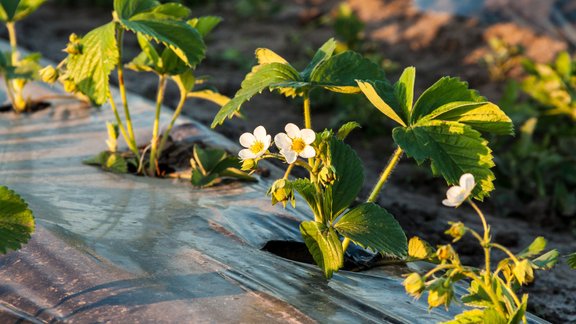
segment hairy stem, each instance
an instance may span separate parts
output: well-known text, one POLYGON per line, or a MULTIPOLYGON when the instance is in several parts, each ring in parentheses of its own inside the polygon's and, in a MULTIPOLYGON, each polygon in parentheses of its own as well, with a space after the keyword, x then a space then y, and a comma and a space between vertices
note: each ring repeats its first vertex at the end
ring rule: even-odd
POLYGON ((305 128, 312 129, 311 114, 311 104, 309 95, 309 91, 304 94, 304 122, 305 128))
POLYGON ((163 103, 166 85, 167 77, 163 75, 159 77, 157 93, 156 106, 154 123, 153 128, 153 132, 151 142, 151 152, 150 156, 148 174, 151 176, 155 176, 157 169, 157 162, 159 155, 157 156, 159 140, 160 116, 162 104, 163 103))
POLYGON ((484 278, 487 285, 490 285, 491 281, 491 268, 490 264, 491 250, 489 230, 485 217, 483 213, 479 208, 472 200, 473 199, 468 199, 469 204, 471 205, 476 212, 480 218, 483 225, 484 233, 483 238, 482 245, 484 249, 485 257, 485 274, 484 278))
POLYGON ((180 91, 180 98, 177 106, 174 112, 171 120, 161 139, 160 144, 158 147, 158 156, 160 156, 168 139, 168 138, 175 123, 182 111, 187 98, 187 94, 185 89, 181 88, 180 91))
POLYGON ((400 160, 403 154, 403 150, 399 147, 397 147, 393 154, 388 163, 382 172, 378 181, 366 202, 375 202, 377 199, 382 189, 382 188, 389 178, 392 172, 395 168, 400 160))

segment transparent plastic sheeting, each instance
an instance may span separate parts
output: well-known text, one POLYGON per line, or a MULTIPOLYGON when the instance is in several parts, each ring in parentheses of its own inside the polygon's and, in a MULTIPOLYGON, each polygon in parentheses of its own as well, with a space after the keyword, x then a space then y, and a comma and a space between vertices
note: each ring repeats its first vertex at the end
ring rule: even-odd
MULTIPOLYGON (((256 184, 235 183, 202 190, 195 189, 188 182, 112 174, 81 164, 83 160, 105 149, 105 121, 113 120, 111 109, 78 109, 71 106, 60 106, 30 115, 0 115, 0 183, 20 193, 29 203, 37 218, 37 230, 29 244, 19 251, 0 257, 0 322, 5 323, 24 319, 33 322, 69 321, 80 322, 310 322, 355 322, 431 323, 450 319, 462 309, 455 305, 449 313, 442 309, 428 311, 425 299, 416 301, 404 293, 402 278, 382 268, 359 273, 340 271, 328 282, 317 267, 280 258, 260 249, 270 240, 302 240, 298 229, 299 221, 311 218, 302 202, 296 211, 272 206, 265 194, 271 180, 262 180, 256 184)), ((153 105, 138 97, 132 95, 129 100, 134 109, 133 118, 139 140, 146 140, 153 118, 153 105)), ((236 145, 195 122, 182 119, 195 125, 187 140, 200 140, 236 151, 236 145)), ((170 116, 165 113, 162 117, 165 125, 170 116)))

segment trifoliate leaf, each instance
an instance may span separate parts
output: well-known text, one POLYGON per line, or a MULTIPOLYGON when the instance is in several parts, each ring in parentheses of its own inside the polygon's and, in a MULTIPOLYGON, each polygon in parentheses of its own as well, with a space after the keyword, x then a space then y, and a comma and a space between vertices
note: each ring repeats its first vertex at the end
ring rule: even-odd
POLYGON ((405 151, 407 155, 414 158, 420 164, 427 160, 431 161, 432 170, 436 173, 442 175, 449 185, 457 185, 461 175, 467 173, 473 174, 477 184, 473 192, 474 197, 481 200, 494 189, 493 181, 495 177, 490 169, 494 166, 491 150, 487 145, 487 141, 482 138, 480 134, 469 126, 455 122, 433 120, 419 123, 410 127, 398 127, 393 130, 393 137, 396 143, 405 151))
POLYGON ((120 24, 125 28, 137 34, 143 35, 158 42, 163 44, 173 50, 175 54, 189 66, 196 66, 205 56, 206 47, 200 33, 190 25, 184 22, 171 20, 158 20, 151 16, 144 14, 140 14, 134 19, 129 20, 121 19, 120 24))
POLYGON ((373 203, 364 203, 347 212, 334 226, 339 234, 350 239, 356 244, 361 246, 383 254, 402 258, 407 255, 407 239, 404 232, 396 219, 383 208, 373 203))
POLYGON ((355 79, 368 80, 381 80, 385 79, 385 73, 378 65, 355 52, 351 51, 346 52, 333 56, 318 65, 311 74, 310 79, 312 86, 319 86, 334 92, 349 93, 359 93, 360 91, 355 79))
POLYGON ((334 272, 338 271, 344 265, 344 253, 342 248, 342 244, 339 239, 337 234, 333 228, 327 227, 321 223, 310 221, 301 222, 300 229, 305 243, 313 257, 316 263, 324 272, 326 278, 331 278, 334 272))
POLYGON ((331 38, 323 44, 317 51, 311 61, 306 68, 302 71, 301 75, 303 80, 308 80, 313 72, 321 63, 330 58, 333 54, 336 48, 337 44, 336 40, 333 38, 331 38))
POLYGON ((120 19, 129 19, 133 16, 140 13, 148 11, 160 4, 157 0, 114 0, 114 10, 120 19))
POLYGON ((226 118, 232 118, 240 109, 242 104, 249 100, 255 95, 260 93, 274 83, 291 80, 298 80, 299 77, 298 72, 288 65, 277 63, 272 63, 268 64, 255 66, 249 74, 247 75, 242 83, 241 88, 230 102, 223 106, 214 119, 211 126, 213 128, 224 122, 226 118))
POLYGON ((118 50, 115 35, 115 23, 110 23, 95 29, 90 32, 80 40, 83 53, 70 55, 67 60, 67 67, 69 80, 75 83, 77 90, 87 96, 97 105, 101 105, 105 103, 109 95, 109 75, 112 70, 118 63, 118 50))
POLYGON ((4 186, 0 186, 0 254, 4 254, 11 250, 18 250, 23 244, 27 243, 35 229, 34 218, 33 214, 26 203, 18 194, 4 186))
POLYGON ((410 124, 414 124, 421 118, 426 116, 435 110, 446 104, 458 101, 483 102, 487 101, 474 90, 468 88, 468 83, 461 81, 457 78, 443 77, 424 92, 417 101, 413 109, 411 116, 410 124))
POLYGON ((332 186, 332 215, 332 219, 341 214, 344 210, 348 208, 358 195, 362 187, 364 180, 364 169, 361 161, 357 154, 350 146, 339 140, 332 138, 330 142, 330 155, 329 159, 334 170, 336 178, 332 186))

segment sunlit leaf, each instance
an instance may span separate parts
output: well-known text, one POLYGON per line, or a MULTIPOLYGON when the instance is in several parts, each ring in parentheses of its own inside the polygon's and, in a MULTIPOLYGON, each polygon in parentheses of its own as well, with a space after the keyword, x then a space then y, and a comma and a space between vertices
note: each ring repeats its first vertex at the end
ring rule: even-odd
POLYGON ((558 261, 559 253, 557 250, 552 250, 545 253, 543 254, 537 258, 531 261, 532 265, 536 267, 536 269, 546 270, 550 269, 555 266, 555 265, 558 261))
POLYGON ((222 20, 222 18, 217 16, 202 16, 204 17, 194 18, 188 21, 191 26, 198 30, 204 39, 222 20))
POLYGON ((358 80, 357 82, 360 89, 371 103, 386 116, 403 126, 407 126, 407 125, 401 116, 402 114, 402 107, 393 93, 393 87, 388 82, 382 81, 362 81, 358 80))
POLYGON ((354 130, 358 128, 361 128, 361 125, 359 123, 352 121, 353 122, 348 122, 341 126, 338 131, 336 135, 337 139, 341 140, 342 141, 347 138, 350 133, 354 130))
POLYGON ((546 248, 547 242, 545 238, 540 236, 539 236, 525 249, 518 254, 518 257, 526 258, 534 256, 539 254, 546 248))

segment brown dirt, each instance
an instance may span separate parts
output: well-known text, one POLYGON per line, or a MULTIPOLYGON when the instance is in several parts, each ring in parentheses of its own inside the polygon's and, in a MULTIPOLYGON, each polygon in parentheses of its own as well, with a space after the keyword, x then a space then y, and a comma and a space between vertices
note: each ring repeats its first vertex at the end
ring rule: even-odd
MULTIPOLYGON (((498 18, 490 20, 480 15, 462 17, 440 12, 422 12, 408 0, 347 0, 367 25, 366 36, 377 45, 377 52, 403 66, 414 65, 418 70, 417 93, 443 75, 460 76, 492 101, 499 101, 502 85, 491 83, 485 68, 478 64, 478 59, 487 52, 486 39, 497 35, 512 43, 519 43, 525 47, 527 55, 539 61, 548 61, 558 51, 566 48, 573 37, 568 27, 554 29, 543 12, 553 13, 553 0, 528 0, 522 1, 488 0, 485 7, 498 18)), ((226 20, 215 31, 208 41, 208 58, 199 67, 197 75, 211 75, 211 84, 224 93, 232 97, 253 61, 253 51, 259 47, 268 47, 285 57, 298 68, 303 68, 313 51, 333 34, 330 28, 319 23, 321 17, 329 13, 338 0, 294 0, 282 2, 282 10, 271 18, 238 18, 232 1, 220 1, 205 8, 194 8, 194 15, 217 14, 226 20), (221 59, 228 49, 238 50, 234 60, 221 59)), ((395 214, 410 236, 418 235, 435 244, 444 244, 449 241, 443 234, 448 221, 459 219, 478 227, 481 225, 472 212, 464 207, 454 210, 442 207, 440 202, 447 187, 441 181, 431 179, 427 172, 415 167, 413 161, 404 159, 384 191, 380 203, 395 214)), ((61 60, 65 54, 61 52, 71 31, 82 34, 110 19, 110 13, 104 10, 60 7, 49 3, 18 27, 21 46, 41 52, 51 60, 61 60)), ((560 323, 576 322, 576 286, 575 273, 562 263, 551 272, 539 274, 535 284, 526 289, 530 294, 530 311, 550 321, 560 323)), ((246 104, 243 110, 247 118, 230 120, 216 130, 235 140, 242 133, 262 124, 272 133, 280 132, 287 122, 301 123, 301 108, 278 95, 265 93, 246 104)), ((558 248, 563 255, 576 249, 576 241, 571 233, 534 225, 522 219, 500 218, 487 215, 496 239, 514 250, 520 250, 538 235, 546 236, 552 248, 558 248)), ((387 136, 365 138, 370 129, 366 129, 351 136, 351 143, 364 160, 367 171, 367 188, 371 185, 394 148, 387 136)), ((129 73, 127 83, 130 90, 153 99, 157 80, 154 76, 129 73)), ((218 108, 199 101, 190 101, 185 108, 185 114, 209 125, 218 108)), ((481 249, 468 240, 457 245, 466 262, 481 264, 481 249)), ((314 111, 315 129, 331 126, 333 116, 329 110, 314 111)), ((174 106, 177 99, 175 88, 168 88, 167 106, 174 106)), ((127 55, 137 53, 135 41, 128 39, 127 55)), ((397 71, 389 77, 393 80, 399 75, 397 71)), ((489 201, 481 207, 490 210, 489 201)), ((455 1, 442 1, 449 5, 455 1)))

